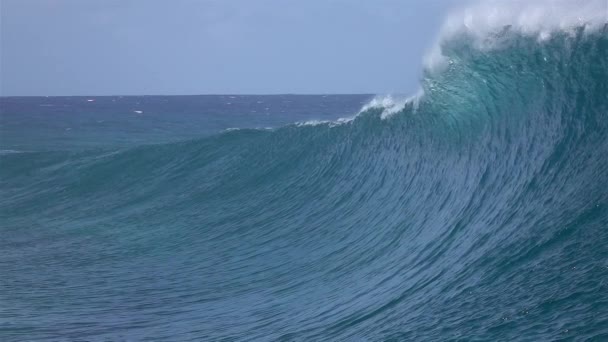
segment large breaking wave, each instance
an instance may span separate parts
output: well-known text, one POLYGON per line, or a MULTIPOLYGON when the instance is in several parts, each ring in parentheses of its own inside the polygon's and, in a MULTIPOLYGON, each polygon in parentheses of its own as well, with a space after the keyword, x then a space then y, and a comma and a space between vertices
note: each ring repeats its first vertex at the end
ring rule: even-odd
POLYGON ((608 32, 604 4, 589 2, 593 5, 572 7, 565 12, 551 12, 550 7, 511 6, 492 15, 475 8, 449 20, 442 39, 428 60, 418 97, 399 103, 378 99, 350 121, 289 126, 271 130, 234 130, 205 139, 112 151, 16 153, 0 155, 2 238, 2 273, 11 275, 2 284, 5 323, 0 331, 14 338, 28 328, 33 338, 125 336, 129 338, 276 339, 292 340, 383 339, 509 339, 608 338, 608 32))

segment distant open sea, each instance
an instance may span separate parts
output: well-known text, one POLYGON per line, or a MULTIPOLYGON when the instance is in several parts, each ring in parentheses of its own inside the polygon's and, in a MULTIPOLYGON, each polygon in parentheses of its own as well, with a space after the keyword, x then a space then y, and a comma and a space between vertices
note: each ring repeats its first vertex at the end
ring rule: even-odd
POLYGON ((205 95, 201 96, 109 96, 41 97, 0 97, 0 149, 18 151, 67 150, 159 143, 198 138, 237 128, 268 129, 298 122, 333 120, 343 117, 353 116, 374 96, 370 95, 275 95, 266 96, 245 95, 205 95))

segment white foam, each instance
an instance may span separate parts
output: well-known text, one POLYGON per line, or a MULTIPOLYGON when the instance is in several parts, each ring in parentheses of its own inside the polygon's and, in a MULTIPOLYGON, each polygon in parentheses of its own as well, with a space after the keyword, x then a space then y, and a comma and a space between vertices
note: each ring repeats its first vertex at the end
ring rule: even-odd
POLYGON ((11 154, 21 153, 25 153, 27 151, 22 151, 7 149, 2 149, 4 150, 0 150, 0 155, 11 154))
POLYGON ((441 43, 456 36, 465 34, 475 40, 475 47, 482 49, 493 49, 498 42, 490 38, 492 34, 499 32, 508 26, 513 30, 525 35, 536 37, 540 41, 548 39, 556 32, 574 32, 574 29, 584 27, 585 32, 591 32, 602 28, 608 21, 608 1, 602 0, 490 0, 478 2, 463 9, 454 12, 448 16, 443 25, 436 43, 424 60, 424 66, 431 71, 443 69, 449 61, 441 52, 441 43))
POLYGON ((345 124, 350 123, 363 113, 371 109, 382 109, 381 119, 386 119, 404 109, 406 105, 410 103, 413 104, 414 110, 417 109, 420 100, 424 93, 421 87, 414 95, 408 97, 393 95, 383 95, 375 96, 371 101, 366 104, 353 116, 340 118, 336 120, 312 120, 301 122, 296 122, 295 126, 311 126, 328 125, 329 127, 333 127, 345 124))
MULTIPOLYGON (((223 129, 222 132, 226 132, 239 131, 244 129, 246 128, 230 127, 229 128, 223 129)), ((263 127, 247 128, 245 129, 262 130, 275 130, 273 129, 275 128, 271 127, 266 126, 268 127, 263 127)))
POLYGON ((386 119, 392 116, 405 108, 406 105, 412 103, 415 111, 418 107, 418 104, 424 93, 421 87, 414 95, 407 97, 398 97, 394 95, 387 95, 377 96, 371 100, 368 104, 364 105, 360 112, 361 113, 371 109, 378 108, 383 109, 381 116, 382 119, 386 119))
POLYGON ((301 122, 296 122, 295 125, 299 127, 302 126, 316 126, 330 123, 330 121, 326 120, 311 120, 307 121, 301 122))
POLYGON ((311 120, 303 122, 296 122, 295 125, 299 127, 302 126, 310 126, 327 125, 330 127, 334 127, 340 125, 341 125, 352 122, 356 117, 358 114, 357 115, 350 117, 344 118, 340 118, 334 121, 328 120, 311 120))

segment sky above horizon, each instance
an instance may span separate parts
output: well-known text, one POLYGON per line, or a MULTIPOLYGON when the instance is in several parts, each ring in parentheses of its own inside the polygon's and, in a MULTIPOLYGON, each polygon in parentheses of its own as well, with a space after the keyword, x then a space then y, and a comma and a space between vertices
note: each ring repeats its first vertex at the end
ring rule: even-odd
POLYGON ((411 93, 417 88, 423 57, 433 44, 444 17, 458 1, 454 0, 378 0, 374 1, 346 0, 198 0, 0 0, 0 96, 106 95, 249 94, 411 93))

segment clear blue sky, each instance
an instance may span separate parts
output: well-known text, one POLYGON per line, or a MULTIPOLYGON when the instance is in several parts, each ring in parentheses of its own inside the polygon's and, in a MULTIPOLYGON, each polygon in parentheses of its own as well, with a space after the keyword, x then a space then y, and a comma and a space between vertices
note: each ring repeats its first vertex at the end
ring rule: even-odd
POLYGON ((443 19, 456 0, 185 0, 0 0, 0 96, 23 95, 200 94, 345 93, 409 93, 415 89, 420 73, 421 59, 432 43, 443 19))

